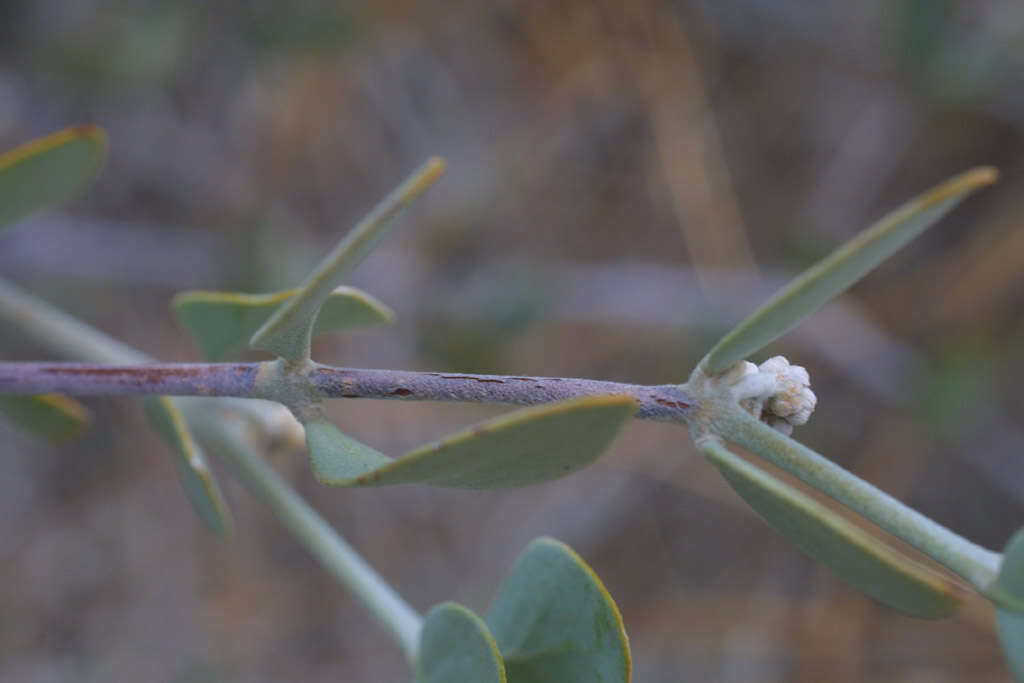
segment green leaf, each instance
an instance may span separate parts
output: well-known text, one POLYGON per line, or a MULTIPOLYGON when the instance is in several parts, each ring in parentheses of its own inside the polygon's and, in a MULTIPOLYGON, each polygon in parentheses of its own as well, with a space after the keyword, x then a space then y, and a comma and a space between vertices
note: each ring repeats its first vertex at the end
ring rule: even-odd
POLYGON ((456 682, 489 683, 505 683, 506 679, 504 666, 497 646, 483 621, 468 609, 454 602, 445 602, 431 609, 426 615, 420 635, 419 674, 416 680, 420 683, 452 683, 456 682))
POLYGON ((1024 527, 1015 533, 1008 543, 1004 551, 998 574, 994 582, 985 591, 985 595, 996 604, 1008 610, 1024 613, 1024 527))
POLYGON ((328 484, 335 484, 340 481, 346 481, 393 461, 383 454, 343 433, 323 415, 318 412, 310 417, 303 417, 301 420, 305 429, 307 446, 310 453, 313 471, 318 481, 328 484))
POLYGON ((1024 614, 1000 607, 996 609, 996 613, 999 639, 1008 665, 1017 680, 1024 681, 1024 614))
POLYGON ((791 329, 827 302, 841 293, 934 223, 975 190, 996 181, 998 174, 993 167, 979 167, 956 176, 912 200, 889 214, 800 275, 722 338, 708 354, 704 362, 706 372, 713 375, 721 373, 737 361, 748 357, 791 329))
POLYGON ((61 204, 82 192, 98 173, 106 156, 107 140, 104 131, 96 126, 86 125, 69 128, 32 141, 0 155, 0 229, 34 212, 61 204))
POLYGON ((44 394, 42 395, 0 395, 0 411, 21 429, 55 443, 62 443, 76 438, 86 431, 91 423, 91 413, 84 405, 69 397, 56 394, 44 394))
POLYGON ((299 287, 297 293, 282 304, 254 334, 249 342, 251 348, 267 351, 292 362, 301 362, 309 359, 311 335, 318 313, 330 294, 344 279, 380 242, 395 219, 424 191, 434 182, 444 169, 444 160, 432 157, 370 212, 335 248, 314 270, 299 287))
POLYGON ((810 557, 828 567, 842 579, 863 593, 905 614, 923 618, 940 618, 950 615, 961 601, 954 585, 937 574, 919 565, 805 494, 735 455, 717 440, 705 438, 699 442, 699 448, 741 497, 774 528, 810 557))
MULTIPOLYGON (((217 361, 246 348, 253 334, 279 306, 294 296, 299 290, 293 289, 271 294, 254 294, 202 291, 183 292, 174 297, 172 305, 180 322, 196 340, 208 360, 217 361)), ((313 335, 390 322, 395 318, 392 310, 366 293, 352 287, 340 286, 331 292, 320 311, 313 330, 313 335)))
POLYGON ((561 477, 593 463, 614 440, 623 424, 633 415, 637 405, 629 396, 594 396, 522 409, 468 428, 432 444, 426 445, 370 471, 331 483, 349 486, 377 486, 410 483, 422 483, 446 487, 477 489, 520 487, 561 477))
POLYGON ((176 468, 179 479, 195 510, 206 525, 218 535, 227 536, 232 528, 230 513, 217 483, 207 463, 205 456, 194 440, 186 422, 174 400, 168 397, 158 396, 145 398, 145 407, 151 423, 158 433, 168 442, 176 456, 176 468))
POLYGON ((616 605, 596 574, 565 544, 549 538, 541 538, 532 542, 520 556, 505 579, 486 622, 501 651, 510 683, 627 683, 631 677, 631 662, 628 640, 616 605))

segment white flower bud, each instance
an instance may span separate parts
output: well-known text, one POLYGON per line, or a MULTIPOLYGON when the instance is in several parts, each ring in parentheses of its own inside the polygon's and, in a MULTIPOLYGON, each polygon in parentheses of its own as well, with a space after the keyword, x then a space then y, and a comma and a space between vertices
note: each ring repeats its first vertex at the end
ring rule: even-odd
POLYGON ((767 412, 773 419, 767 421, 778 429, 784 424, 792 431, 792 426, 806 424, 816 405, 816 396, 810 388, 809 373, 801 366, 790 365, 786 357, 776 356, 759 365, 759 373, 774 376, 775 392, 766 401, 767 412))
POLYGON ((779 431, 787 434, 791 433, 794 426, 805 424, 816 406, 816 396, 810 388, 810 379, 805 367, 791 365, 784 356, 777 356, 764 361, 759 367, 748 361, 737 362, 720 376, 720 380, 741 407, 779 431))

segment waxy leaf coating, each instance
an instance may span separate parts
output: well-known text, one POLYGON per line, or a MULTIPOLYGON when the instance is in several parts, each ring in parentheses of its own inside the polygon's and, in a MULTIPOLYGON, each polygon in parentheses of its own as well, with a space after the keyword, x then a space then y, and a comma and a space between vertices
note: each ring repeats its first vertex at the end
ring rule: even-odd
POLYGON ((106 155, 107 141, 104 131, 96 126, 84 125, 66 129, 32 141, 0 155, 0 230, 34 212, 60 205, 81 193, 91 182, 101 169, 106 155))
MULTIPOLYGON (((219 361, 246 348, 252 335, 278 307, 297 294, 297 288, 270 294, 251 294, 227 292, 191 291, 178 294, 172 304, 178 319, 196 340, 208 361, 219 361)), ((393 322, 394 314, 388 307, 364 292, 353 287, 341 286, 331 292, 320 311, 313 329, 313 336, 342 330, 393 322)))
POLYGON ((937 574, 919 565, 805 494, 732 453, 714 438, 707 438, 698 443, 701 450, 737 493, 774 528, 810 557, 823 564, 856 589, 892 608, 909 615, 924 618, 948 617, 962 601, 954 586, 937 574))
POLYGON ((523 551, 506 577, 487 619, 487 624, 501 651, 509 683, 627 683, 631 678, 631 660, 628 639, 617 607, 597 575, 571 548, 554 539, 542 538, 534 541, 523 551))
POLYGON ((457 603, 445 602, 431 609, 425 617, 420 636, 418 683, 453 683, 457 682, 488 683, 506 683, 505 669, 498 648, 485 623, 471 611, 457 603))
POLYGON ((434 443, 420 447, 402 457, 365 472, 327 482, 347 486, 377 486, 408 483, 422 483, 445 487, 476 489, 519 487, 562 477, 594 462, 609 446, 636 409, 635 402, 629 396, 595 396, 522 409, 468 428, 434 443))
POLYGON ((41 395, 0 395, 0 412, 22 429, 52 442, 59 443, 74 439, 88 429, 91 422, 91 413, 83 404, 69 397, 56 394, 43 394, 41 395))

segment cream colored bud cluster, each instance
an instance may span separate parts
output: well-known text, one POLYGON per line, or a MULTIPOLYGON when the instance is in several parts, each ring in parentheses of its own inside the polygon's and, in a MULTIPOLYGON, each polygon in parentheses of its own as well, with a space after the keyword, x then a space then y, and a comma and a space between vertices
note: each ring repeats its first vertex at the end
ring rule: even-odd
POLYGON ((790 434, 794 426, 801 425, 807 422, 816 405, 816 396, 810 388, 810 380, 806 369, 801 366, 791 365, 784 356, 776 356, 765 361, 759 367, 748 361, 738 362, 724 374, 723 379, 731 388, 734 397, 744 409, 782 433, 790 434))

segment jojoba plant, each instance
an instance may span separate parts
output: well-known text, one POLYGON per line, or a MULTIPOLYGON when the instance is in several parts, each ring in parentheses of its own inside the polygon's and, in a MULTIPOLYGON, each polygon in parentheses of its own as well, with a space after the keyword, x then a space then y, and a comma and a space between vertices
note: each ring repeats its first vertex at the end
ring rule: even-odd
MULTIPOLYGON (((401 646, 416 681, 462 681, 629 681, 631 665, 628 643, 617 608, 598 578, 571 549, 552 539, 537 539, 526 548, 502 583, 491 611, 483 619, 456 603, 443 602, 421 617, 263 459, 270 440, 304 440, 318 481, 332 486, 361 487, 412 483, 479 489, 525 486, 563 476, 595 462, 630 418, 657 420, 687 427, 697 448, 751 507, 791 542, 861 592, 905 614, 923 618, 946 618, 961 602, 958 587, 728 448, 735 443, 786 471, 934 559, 995 605, 1000 637, 1012 671, 1024 678, 1024 534, 1018 533, 1001 553, 985 549, 933 521, 789 437, 794 427, 807 422, 817 402, 807 372, 779 355, 758 365, 745 361, 839 294, 997 175, 993 168, 979 167, 954 177, 900 207, 803 273, 721 339, 703 358, 685 383, 645 386, 584 379, 343 368, 320 365, 310 355, 312 336, 390 320, 393 312, 371 296, 343 284, 346 277, 384 237, 397 217, 441 175, 445 163, 432 158, 373 209, 295 289, 269 294, 185 292, 174 298, 173 309, 211 362, 162 364, 0 280, 0 316, 11 326, 69 362, 0 362, 0 409, 19 425, 47 437, 66 440, 85 427, 88 412, 69 395, 144 395, 150 421, 174 452, 183 487, 203 522, 219 535, 231 532, 230 514, 202 450, 209 447, 342 584, 354 592, 401 646), (323 414, 322 402, 336 397, 516 404, 527 406, 393 458, 343 433, 323 414), (256 363, 226 363, 223 359, 246 347, 267 352, 276 358, 256 363)), ((102 130, 87 126, 58 132, 0 156, 0 227, 79 193, 98 172, 107 147, 102 130)))

